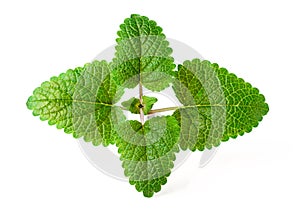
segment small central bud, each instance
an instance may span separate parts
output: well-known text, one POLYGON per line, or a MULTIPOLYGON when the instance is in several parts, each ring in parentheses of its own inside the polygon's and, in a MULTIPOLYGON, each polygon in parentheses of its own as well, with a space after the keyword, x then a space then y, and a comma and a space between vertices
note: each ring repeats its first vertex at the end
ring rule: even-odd
POLYGON ((142 99, 143 103, 140 103, 140 99, 136 98, 133 97, 126 101, 122 102, 122 106, 127 110, 134 114, 140 114, 141 107, 142 109, 144 114, 147 115, 148 113, 152 108, 155 102, 157 102, 157 99, 153 97, 143 96, 142 95, 142 99))

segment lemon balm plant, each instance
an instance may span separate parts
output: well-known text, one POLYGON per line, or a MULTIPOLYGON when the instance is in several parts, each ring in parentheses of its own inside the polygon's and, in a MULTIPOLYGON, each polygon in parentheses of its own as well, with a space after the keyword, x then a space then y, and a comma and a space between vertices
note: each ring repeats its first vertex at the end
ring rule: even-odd
POLYGON ((147 197, 152 197, 155 192, 159 192, 170 174, 177 153, 181 150, 201 151, 217 147, 220 143, 248 132, 258 125, 268 110, 268 106, 263 95, 259 93, 258 89, 214 63, 198 59, 188 60, 176 66, 172 54, 172 50, 161 28, 153 21, 144 16, 133 14, 120 25, 120 30, 118 34, 115 56, 111 62, 103 61, 95 61, 74 69, 70 69, 56 77, 52 77, 49 81, 43 82, 40 87, 36 88, 27 101, 27 107, 32 110, 34 116, 39 116, 42 121, 47 120, 50 125, 55 125, 59 129, 64 129, 65 133, 72 134, 74 138, 81 138, 95 145, 104 145, 115 144, 118 148, 125 176, 129 177, 129 182, 147 197), (143 87, 157 93, 169 87, 172 88, 181 105, 172 107, 163 107, 159 109, 153 109, 153 105, 157 102, 157 98, 143 95, 143 87), (131 88, 136 89, 139 96, 122 102, 122 96, 126 90, 131 88), (139 115, 139 120, 128 120, 125 115, 125 111, 139 115), (146 120, 145 115, 167 112, 173 111, 171 115, 156 116, 146 120))

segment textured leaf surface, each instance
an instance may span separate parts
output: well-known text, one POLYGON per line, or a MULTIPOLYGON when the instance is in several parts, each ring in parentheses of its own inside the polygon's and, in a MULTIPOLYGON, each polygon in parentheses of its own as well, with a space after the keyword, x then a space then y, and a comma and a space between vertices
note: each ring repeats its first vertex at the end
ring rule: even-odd
POLYGON ((112 109, 114 114, 120 114, 120 110, 114 106, 114 102, 118 100, 122 92, 117 93, 117 86, 111 81, 109 65, 104 61, 95 61, 86 65, 82 68, 77 68, 73 70, 69 70, 65 73, 63 73, 57 77, 53 77, 48 81, 44 82, 41 86, 34 90, 33 95, 27 100, 27 107, 33 111, 33 115, 40 116, 40 120, 48 120, 49 125, 55 125, 59 129, 63 128, 66 133, 72 133, 75 138, 84 137, 84 141, 91 142, 95 145, 102 143, 106 145, 113 142, 114 138, 113 131, 113 123, 111 119, 112 109))
POLYGON ((253 127, 256 127, 263 117, 268 111, 268 106, 263 95, 259 93, 258 89, 253 87, 242 79, 233 74, 228 72, 225 68, 221 68, 216 64, 212 64, 208 61, 201 61, 197 59, 191 61, 187 61, 179 66, 177 77, 178 81, 174 83, 173 88, 177 97, 184 107, 180 108, 173 114, 181 124, 182 132, 181 130, 180 144, 183 149, 189 148, 193 150, 198 149, 203 151, 205 147, 209 149, 213 146, 218 146, 221 141, 227 141, 230 137, 235 138, 238 136, 251 131, 253 127))
POLYGON ((118 84, 126 87, 133 88, 140 82, 147 88, 154 91, 159 91, 169 86, 172 81, 172 77, 174 74, 173 70, 175 67, 174 60, 171 56, 172 50, 169 46, 169 42, 166 40, 161 27, 157 26, 156 22, 148 19, 147 17, 138 15, 133 15, 129 18, 125 19, 124 23, 120 25, 120 31, 118 31, 118 36, 115 57, 113 60, 114 78, 118 84))
POLYGON ((175 153, 179 151, 177 143, 179 135, 179 128, 177 120, 171 116, 165 117, 156 117, 146 121, 144 125, 137 121, 128 121, 122 124, 117 130, 124 133, 118 135, 122 138, 117 142, 118 150, 121 155, 120 159, 122 160, 125 175, 129 178, 130 184, 135 185, 137 191, 141 192, 147 197, 151 197, 154 193, 161 190, 161 185, 165 184, 173 166, 173 162, 175 159, 175 153))
POLYGON ((66 72, 45 82, 32 93, 27 102, 27 107, 42 120, 48 120, 49 125, 54 125, 77 138, 83 137, 85 141, 91 142, 95 145, 101 144, 106 145, 116 143, 125 175, 129 177, 129 182, 147 197, 151 197, 155 192, 159 192, 161 188, 166 182, 174 165, 175 154, 180 149, 202 150, 211 148, 219 145, 221 141, 227 141, 230 137, 234 138, 252 130, 262 119, 268 111, 268 107, 262 94, 248 83, 215 64, 201 60, 186 61, 175 70, 174 60, 171 56, 172 51, 161 28, 153 21, 144 16, 133 14, 120 25, 117 41, 115 56, 111 63, 95 61, 84 66, 66 72), (163 107, 152 111, 153 106, 157 99, 153 97, 143 96, 143 87, 153 91, 161 91, 172 84, 176 96, 183 106, 177 107, 163 107), (116 106, 123 95, 125 88, 135 88, 138 84, 139 98, 132 98, 122 103, 123 107, 116 106), (140 121, 127 120, 123 112, 127 111, 140 115, 140 121), (143 116, 171 110, 175 110, 172 116, 148 117, 143 116))

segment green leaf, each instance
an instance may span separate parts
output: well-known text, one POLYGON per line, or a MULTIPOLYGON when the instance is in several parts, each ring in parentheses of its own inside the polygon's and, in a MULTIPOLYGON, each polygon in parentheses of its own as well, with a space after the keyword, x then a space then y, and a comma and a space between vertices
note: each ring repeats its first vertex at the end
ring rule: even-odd
POLYGON ((83 137, 86 142, 91 142, 95 145, 101 144, 106 145, 116 143, 125 174, 129 179, 130 184, 135 185, 136 189, 147 197, 151 197, 155 192, 159 192, 161 188, 167 181, 173 167, 176 153, 181 149, 199 150, 210 149, 219 145, 221 141, 225 141, 251 131, 262 119, 268 113, 268 106, 263 95, 248 83, 215 64, 197 59, 185 62, 177 67, 179 71, 174 71, 175 67, 174 60, 171 55, 172 51, 161 28, 153 21, 144 16, 133 14, 120 25, 120 30, 118 34, 115 57, 110 63, 103 61, 96 61, 66 72, 41 84, 28 99, 27 106, 32 111, 34 116, 39 116, 41 120, 48 120, 49 125, 54 125, 76 138, 83 137), (152 111, 153 105, 158 99, 142 95, 144 87, 154 91, 160 91, 171 85, 176 95, 182 105, 178 107, 163 107, 152 111), (132 98, 122 103, 123 107, 117 105, 126 88, 135 88, 138 84, 139 98, 132 98), (127 120, 123 112, 127 111, 136 114, 140 114, 140 121, 127 120), (171 110, 175 110, 172 116, 150 117, 143 116, 171 110))
POLYGON ((184 105, 178 109, 173 114, 181 125, 181 130, 180 145, 182 149, 200 150, 209 149, 213 146, 218 146, 221 141, 227 141, 230 137, 235 138, 239 135, 249 132, 262 120, 263 116, 267 114, 268 110, 268 106, 263 95, 259 93, 258 89, 253 87, 242 79, 233 74, 228 72, 225 68, 221 68, 216 64, 212 64, 208 61, 203 61, 196 59, 192 61, 185 61, 183 65, 179 65, 177 76, 177 81, 174 82, 173 88, 179 101, 184 105))
POLYGON ((171 174, 171 169, 174 165, 173 162, 176 158, 175 153, 179 151, 179 148, 177 144, 180 129, 177 120, 171 116, 165 116, 161 117, 155 117, 145 122, 144 126, 139 121, 128 121, 120 124, 118 129, 120 138, 117 142, 118 151, 121 155, 120 159, 122 159, 125 176, 129 177, 130 184, 135 185, 137 191, 142 192, 146 198, 153 196, 154 192, 157 192, 161 190, 161 185, 164 185, 167 181, 167 177, 171 174))
POLYGON ((118 84, 132 89, 140 83, 147 88, 153 91, 160 91, 169 86, 173 78, 175 65, 174 60, 171 56, 172 50, 169 46, 169 43, 162 32, 162 28, 158 26, 155 21, 151 20, 144 16, 134 14, 129 18, 125 19, 124 23, 120 25, 120 31, 118 31, 118 36, 115 57, 113 60, 112 65, 114 72, 114 78, 118 84))
POLYGON ((142 96, 142 102, 141 104, 140 99, 134 98, 130 98, 129 100, 122 102, 122 106, 127 110, 128 110, 132 113, 136 114, 140 114, 140 109, 142 108, 144 115, 147 115, 152 108, 154 104, 155 103, 157 102, 157 98, 154 97, 142 96))
POLYGON ((72 134, 75 138, 84 137, 84 141, 91 142, 95 145, 101 144, 106 145, 114 143, 114 134, 113 123, 111 119, 111 114, 121 114, 121 110, 114 105, 119 99, 123 91, 117 91, 117 87, 111 79, 110 74, 110 69, 108 63, 104 61, 95 61, 86 65, 82 68, 77 68, 73 70, 69 70, 65 73, 60 74, 58 77, 53 77, 34 90, 33 95, 27 100, 27 107, 32 110, 34 116, 40 116, 41 121, 48 120, 49 125, 55 125, 59 129, 64 129, 65 133, 72 134))

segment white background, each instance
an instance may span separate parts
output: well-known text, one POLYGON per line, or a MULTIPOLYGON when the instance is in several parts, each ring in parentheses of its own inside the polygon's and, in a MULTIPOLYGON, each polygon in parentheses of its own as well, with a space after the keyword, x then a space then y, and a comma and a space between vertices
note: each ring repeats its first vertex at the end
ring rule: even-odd
POLYGON ((1 117, 0 182, 0 214, 129 214, 159 214, 163 213, 190 214, 299 214, 300 184, 299 99, 299 91, 300 9, 296 0, 275 1, 200 1, 130 0, 88 1, 48 1, 18 0, 0 1, 0 69, 1 117), (92 59, 105 48, 114 43, 118 26, 132 13, 139 13, 157 21, 168 37, 184 42, 200 52, 205 58, 217 63, 251 83, 265 95, 271 110, 259 126, 251 133, 222 144, 214 160, 204 168, 198 168, 201 152, 194 153, 187 162, 172 174, 160 193, 149 199, 145 198, 127 183, 113 179, 96 170, 85 158, 79 148, 76 140, 35 117, 27 109, 25 104, 32 91, 44 81, 70 68, 81 66, 92 59))

